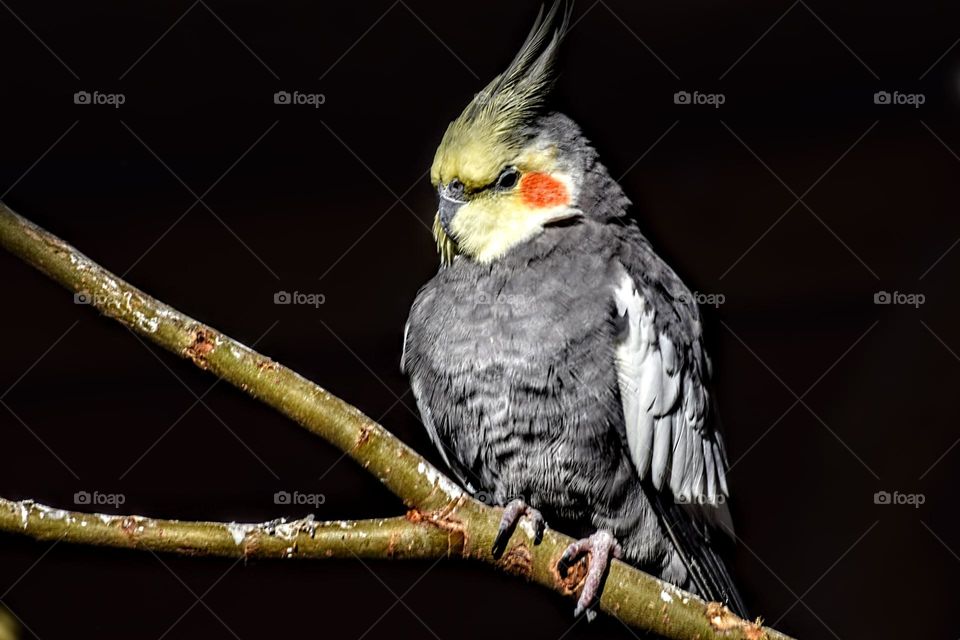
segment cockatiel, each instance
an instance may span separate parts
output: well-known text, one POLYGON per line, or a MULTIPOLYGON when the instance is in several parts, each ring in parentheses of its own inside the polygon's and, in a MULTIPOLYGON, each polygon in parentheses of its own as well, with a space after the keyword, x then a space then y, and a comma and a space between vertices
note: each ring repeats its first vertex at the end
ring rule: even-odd
POLYGON ((406 326, 401 368, 408 374, 423 423, 447 464, 471 492, 482 492, 505 511, 493 552, 501 554, 521 515, 530 517, 540 538, 545 523, 583 538, 562 555, 561 571, 589 552, 589 567, 575 613, 586 611, 596 602, 610 558, 617 557, 707 599, 724 602, 741 615, 747 614, 718 548, 731 542, 725 471, 728 463, 708 385, 711 366, 703 345, 700 315, 692 294, 627 216, 630 202, 573 120, 543 107, 552 82, 552 67, 570 15, 558 16, 557 3, 544 17, 542 9, 531 33, 508 68, 475 97, 445 132, 430 172, 440 200, 433 229, 441 258, 439 272, 418 292, 406 326))

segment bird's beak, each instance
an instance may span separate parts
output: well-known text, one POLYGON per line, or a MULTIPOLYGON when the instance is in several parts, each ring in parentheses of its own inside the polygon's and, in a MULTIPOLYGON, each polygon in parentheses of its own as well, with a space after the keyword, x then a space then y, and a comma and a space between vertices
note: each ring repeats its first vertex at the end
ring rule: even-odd
POLYGON ((445 187, 441 187, 438 192, 439 202, 438 206, 440 223, 447 235, 452 237, 451 226, 452 221, 457 212, 467 201, 458 199, 450 195, 445 187))

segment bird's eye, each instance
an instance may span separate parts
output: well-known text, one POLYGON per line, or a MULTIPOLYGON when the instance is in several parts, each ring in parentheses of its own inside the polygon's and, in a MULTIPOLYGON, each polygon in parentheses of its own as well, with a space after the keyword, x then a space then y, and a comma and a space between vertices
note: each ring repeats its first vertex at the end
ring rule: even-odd
POLYGON ((459 198, 463 196, 465 189, 464 185, 459 179, 455 178, 448 183, 447 188, 448 193, 455 198, 459 198))
POLYGON ((519 177, 519 171, 514 167, 507 167, 500 174, 496 181, 496 188, 503 190, 509 189, 515 186, 519 177))

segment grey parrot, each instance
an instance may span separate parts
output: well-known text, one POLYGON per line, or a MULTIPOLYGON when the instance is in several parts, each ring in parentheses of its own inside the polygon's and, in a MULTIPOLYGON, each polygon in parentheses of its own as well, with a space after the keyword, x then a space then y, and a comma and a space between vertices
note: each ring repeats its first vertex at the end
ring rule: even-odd
POLYGON ((480 92, 445 132, 432 166, 431 179, 440 201, 433 228, 442 262, 437 274, 417 293, 405 330, 401 368, 408 376, 425 428, 448 466, 470 492, 481 493, 505 511, 493 553, 501 554, 521 515, 532 519, 539 539, 545 525, 582 537, 562 554, 562 572, 589 553, 589 566, 575 613, 587 612, 597 600, 610 559, 616 557, 707 599, 723 602, 743 617, 747 611, 720 552, 733 542, 725 474, 728 463, 709 386, 712 365, 704 348, 700 314, 693 295, 627 215, 631 201, 601 163, 595 150, 570 117, 545 109, 557 50, 569 23, 569 12, 559 17, 556 5, 540 15, 521 49, 505 71, 480 92))

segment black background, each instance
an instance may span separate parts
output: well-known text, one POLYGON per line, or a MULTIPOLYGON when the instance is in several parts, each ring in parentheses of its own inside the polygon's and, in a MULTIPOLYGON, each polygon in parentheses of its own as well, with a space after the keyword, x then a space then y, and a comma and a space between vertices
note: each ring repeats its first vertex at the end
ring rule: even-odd
MULTIPOLYGON (((959 567, 960 530, 953 515, 958 477, 954 404, 960 369, 956 277, 960 259, 956 210, 960 10, 950 3, 774 2, 596 3, 583 0, 561 59, 557 103, 582 126, 636 203, 641 225, 695 291, 724 296, 724 304, 704 309, 731 459, 734 515, 741 539, 735 571, 754 612, 797 637, 956 637, 952 583, 959 567), (724 94, 722 107, 674 104, 675 91, 724 94), (876 91, 924 94, 922 107, 874 104, 876 91), (873 304, 880 291, 925 294, 923 306, 873 304), (874 504, 877 491, 923 494, 923 506, 874 504)), ((438 264, 428 227, 435 201, 425 174, 445 125, 512 56, 536 14, 537 2, 358 2, 329 7, 304 2, 112 3, 28 3, 17 0, 0 9, 0 51, 4 72, 0 189, 6 203, 153 295, 280 360, 361 408, 437 463, 397 365, 409 302, 438 264), (324 294, 322 307, 273 305, 277 290, 324 294), (273 104, 279 90, 325 94, 321 108, 273 104), (73 104, 80 90, 124 94, 122 107, 73 104)), ((319 519, 400 514, 400 503, 337 451, 225 384, 212 387, 214 378, 140 341, 8 254, 0 254, 3 356, 0 362, 0 495, 72 508, 76 491, 124 494, 123 512, 190 519, 254 520, 302 516, 311 508, 274 505, 276 490, 324 494, 319 519)), ((541 638, 631 637, 616 620, 573 623, 572 602, 482 567, 460 563, 254 562, 245 564, 46 544, 7 534, 0 539, 0 598, 23 623, 25 637, 255 638, 302 632, 337 637, 541 638)))

